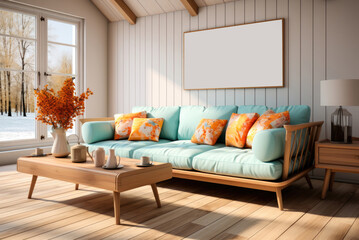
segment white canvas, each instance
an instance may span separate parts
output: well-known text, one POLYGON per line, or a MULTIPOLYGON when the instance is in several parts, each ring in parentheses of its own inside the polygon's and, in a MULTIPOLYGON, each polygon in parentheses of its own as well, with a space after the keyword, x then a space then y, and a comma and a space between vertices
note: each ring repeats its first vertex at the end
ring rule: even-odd
POLYGON ((195 89, 241 88, 276 87, 283 87, 283 27, 282 20, 276 20, 264 22, 235 26, 191 32, 184 33, 184 89, 188 90, 195 89))

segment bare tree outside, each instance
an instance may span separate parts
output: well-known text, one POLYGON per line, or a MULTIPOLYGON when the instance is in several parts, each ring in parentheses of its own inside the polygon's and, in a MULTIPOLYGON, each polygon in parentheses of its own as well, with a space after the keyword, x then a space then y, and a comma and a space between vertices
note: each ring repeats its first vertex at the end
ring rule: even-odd
MULTIPOLYGON (((34 90, 37 70, 36 67, 36 59, 40 56, 36 56, 37 41, 36 34, 36 17, 34 16, 0 9, 0 106, 0 141, 6 141, 10 132, 17 132, 14 136, 21 136, 21 127, 26 128, 32 127, 33 131, 33 138, 35 135, 35 103, 34 90), (14 126, 17 125, 22 125, 22 122, 16 123, 15 119, 21 117, 24 119, 29 119, 28 124, 23 126, 14 126)), ((62 84, 66 77, 61 74, 73 74, 73 63, 72 54, 67 51, 59 51, 55 43, 48 44, 48 59, 56 59, 48 69, 49 72, 60 74, 55 74, 47 79, 49 86, 57 90, 61 88, 62 84)), ((48 29, 49 32, 54 32, 60 35, 57 28, 54 30, 48 29)))

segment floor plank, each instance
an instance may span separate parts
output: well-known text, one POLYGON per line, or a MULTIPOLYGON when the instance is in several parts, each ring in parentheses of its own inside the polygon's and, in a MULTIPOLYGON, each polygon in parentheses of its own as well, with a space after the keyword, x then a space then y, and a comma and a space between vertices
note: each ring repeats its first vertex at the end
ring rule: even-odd
MULTIPOLYGON (((359 189, 356 192, 340 211, 336 214, 320 232, 315 239, 319 240, 342 239, 344 238, 356 219, 359 215, 359 189)), ((357 236, 359 239, 359 234, 357 236)))
POLYGON ((128 191, 121 194, 121 225, 114 225, 112 193, 108 191, 80 185, 80 190, 74 191, 74 184, 40 177, 34 191, 33 199, 26 198, 32 176, 15 172, 13 167, 3 171, 0 166, 0 239, 163 239, 244 239, 359 239, 359 194, 358 185, 341 183, 336 183, 333 192, 329 193, 326 200, 319 200, 323 181, 313 180, 314 189, 309 189, 304 179, 283 190, 284 212, 278 209, 274 193, 214 184, 180 179, 173 179, 157 185, 163 208, 157 208, 150 185, 128 191))

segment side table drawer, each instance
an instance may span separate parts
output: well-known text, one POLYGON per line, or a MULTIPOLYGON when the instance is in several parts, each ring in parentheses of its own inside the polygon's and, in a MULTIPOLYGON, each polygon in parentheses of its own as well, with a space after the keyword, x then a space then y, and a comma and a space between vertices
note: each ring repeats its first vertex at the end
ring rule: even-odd
POLYGON ((338 165, 342 165, 354 167, 359 167, 359 150, 351 149, 346 149, 326 148, 319 148, 319 160, 318 158, 319 163, 326 164, 338 165))

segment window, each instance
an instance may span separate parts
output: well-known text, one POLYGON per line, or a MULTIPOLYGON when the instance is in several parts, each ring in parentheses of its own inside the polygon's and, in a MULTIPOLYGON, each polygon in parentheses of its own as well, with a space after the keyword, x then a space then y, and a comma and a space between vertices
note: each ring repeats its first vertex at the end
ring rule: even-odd
MULTIPOLYGON (((83 23, 81 19, 11 3, 0 3, 0 149, 8 149, 24 148, 24 146, 41 145, 51 145, 52 138, 49 133, 50 127, 36 121, 34 88, 48 86, 56 91, 60 89, 64 80, 70 77, 74 79, 76 87, 76 92, 82 91, 83 67, 83 49, 83 23)), ((69 130, 68 134, 79 133, 77 120, 73 129, 69 130)))

